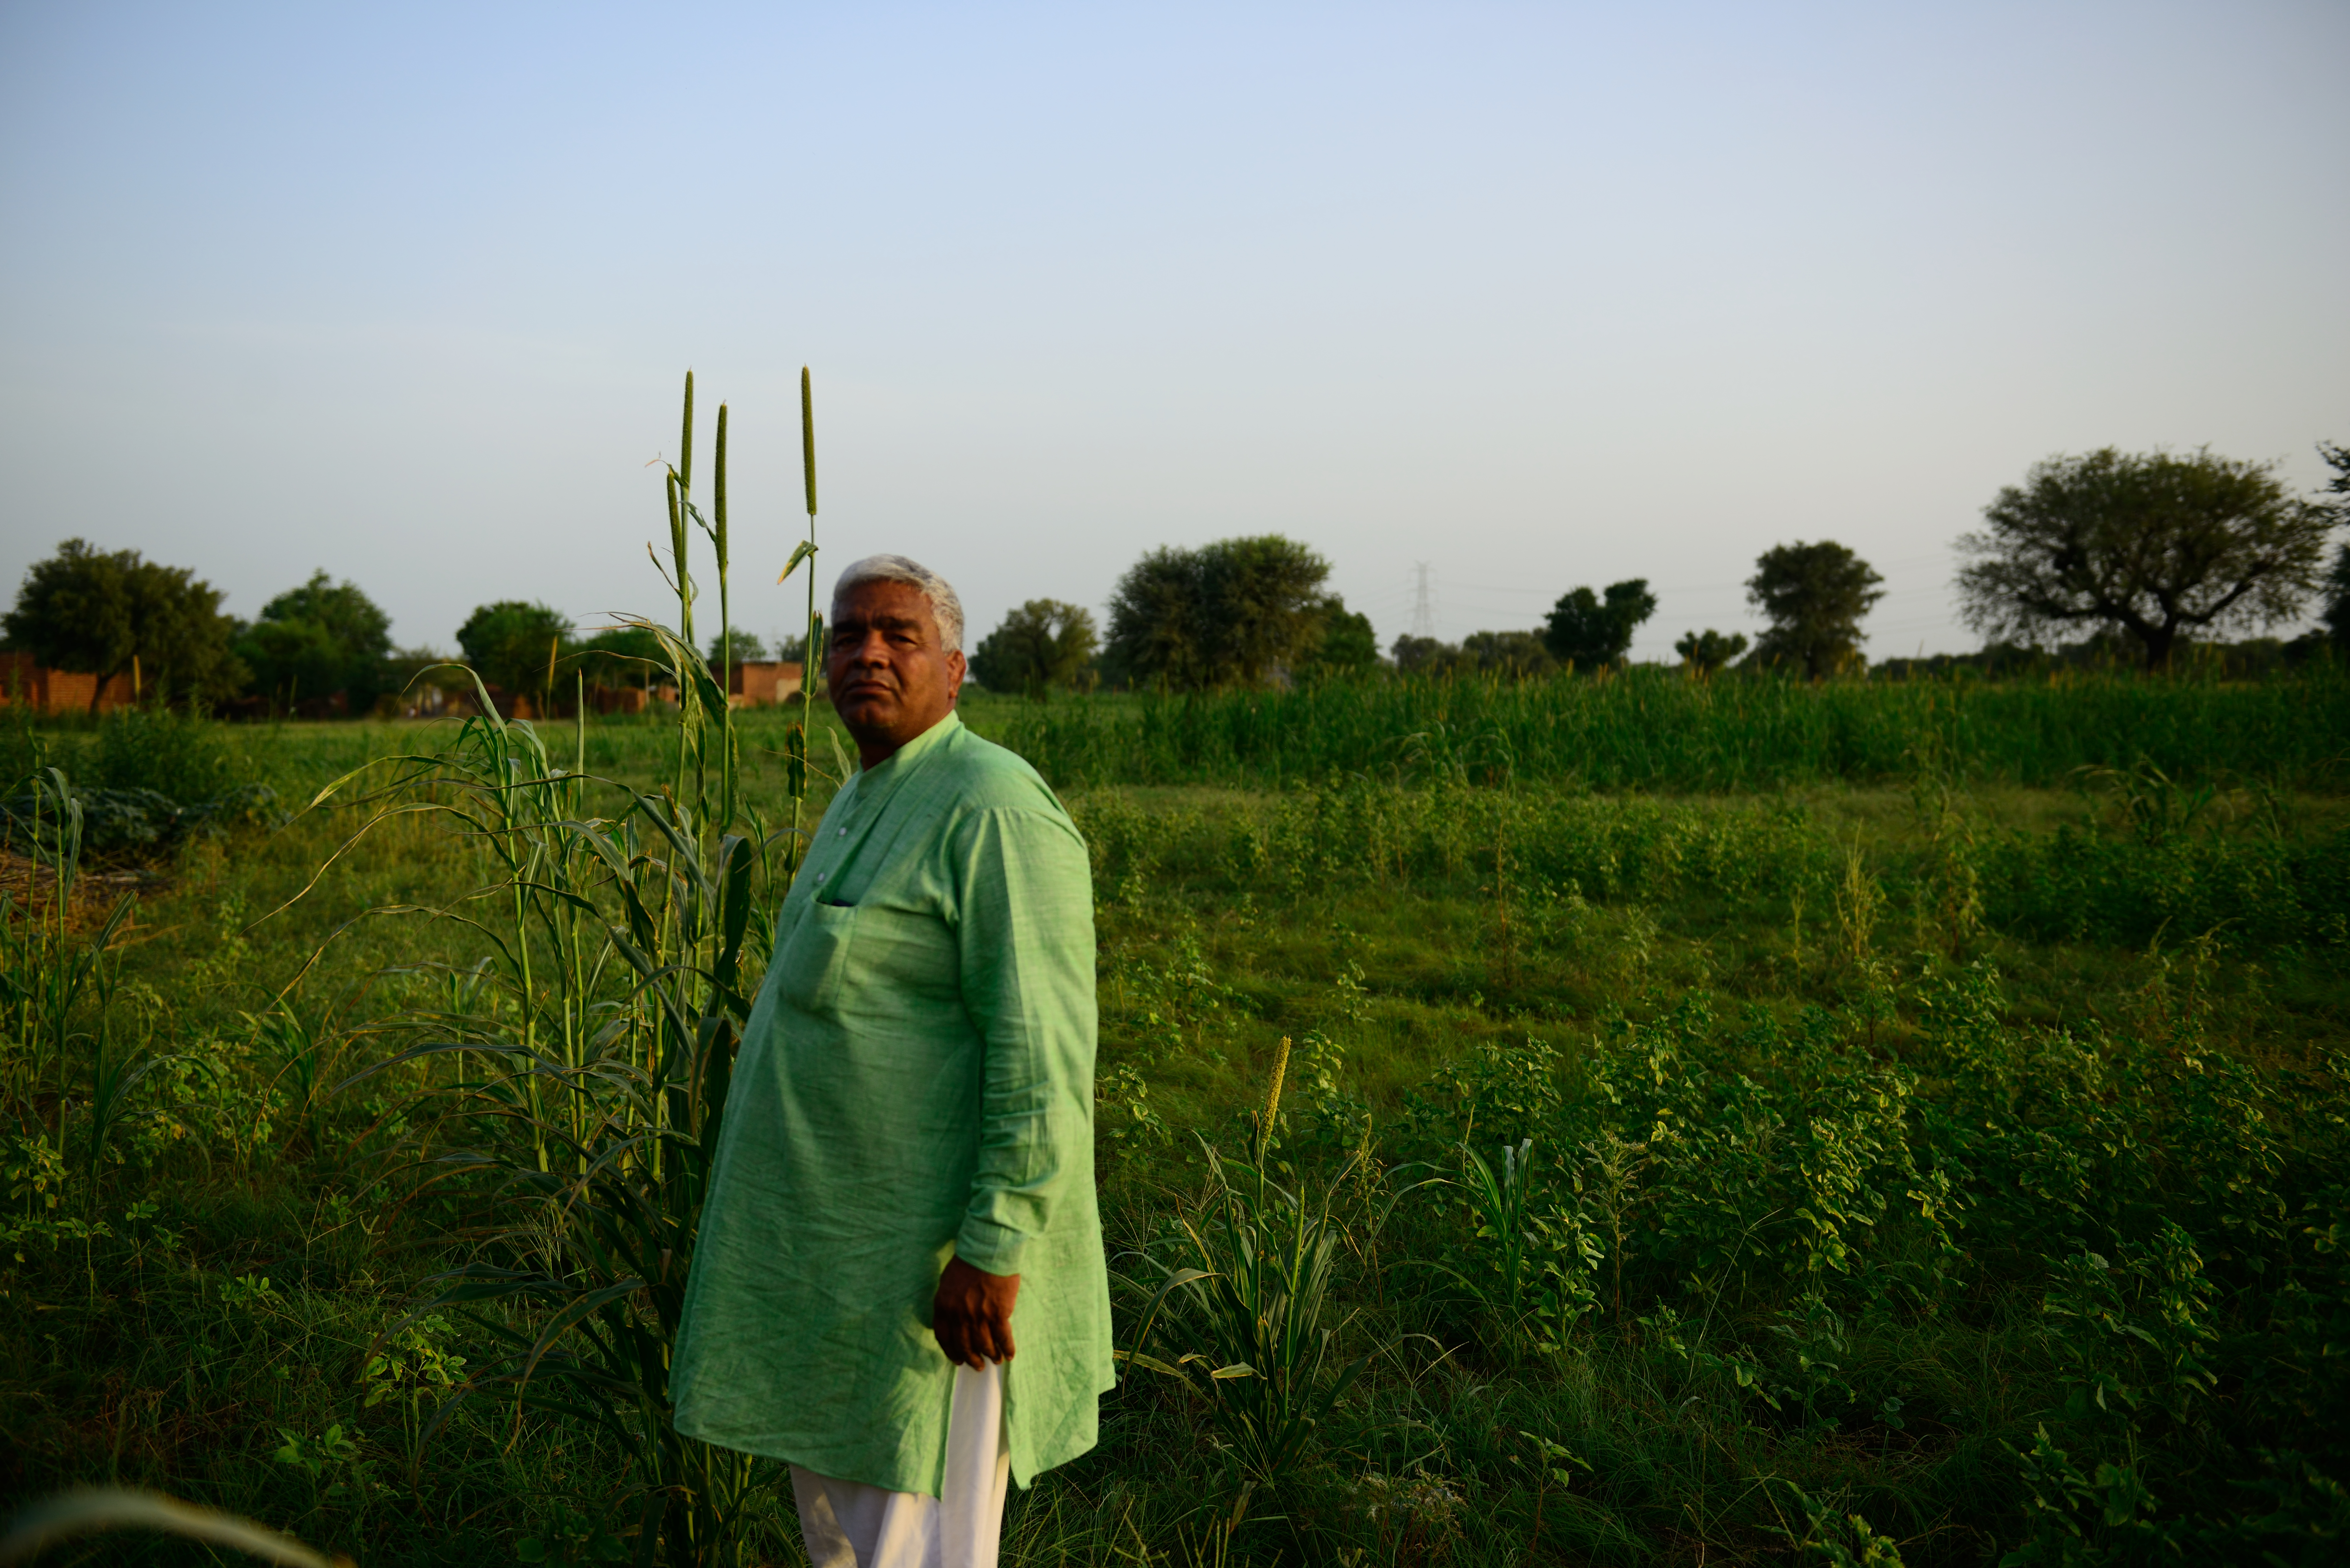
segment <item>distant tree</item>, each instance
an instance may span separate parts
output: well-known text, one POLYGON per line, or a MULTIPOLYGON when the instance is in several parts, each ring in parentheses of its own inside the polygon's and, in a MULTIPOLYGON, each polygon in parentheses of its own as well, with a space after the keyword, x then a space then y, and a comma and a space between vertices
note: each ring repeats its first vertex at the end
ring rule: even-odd
POLYGON ((769 656, 764 644, 757 635, 737 626, 712 635, 703 657, 712 675, 725 691, 733 691, 733 672, 747 662, 764 661, 769 656))
POLYGON ((2321 457, 2334 472, 2322 493, 2334 498, 2318 503, 2327 513, 2336 526, 2350 526, 2350 447, 2322 441, 2316 444, 2321 457))
POLYGON ((456 634, 464 659, 485 681, 513 694, 536 694, 543 700, 548 695, 549 670, 561 659, 561 644, 572 635, 571 620, 560 611, 538 602, 500 601, 477 607, 456 634))
POLYGON ((2320 616, 2336 649, 2350 655, 2350 543, 2339 546, 2324 585, 2324 604, 2320 616))
POLYGON ((1638 627, 1654 614, 1658 604, 1645 579, 1630 579, 1607 586, 1602 597, 1586 586, 1575 588, 1559 599, 1548 616, 1543 638, 1551 654, 1557 659, 1586 671, 1621 662, 1638 627))
POLYGON ((1083 683, 1098 650, 1098 638, 1090 610, 1050 598, 1030 600, 1008 613, 999 628, 982 641, 971 658, 971 670, 982 685, 990 690, 1045 698, 1054 688, 1070 689, 1083 683))
POLYGON ((1691 631, 1674 643, 1674 649, 1700 680, 1705 679, 1734 659, 1748 648, 1748 639, 1742 633, 1724 634, 1710 628, 1700 632, 1691 631))
POLYGON ((2291 496, 2268 464, 2210 455, 2126 454, 2108 447, 2079 457, 2057 456, 2033 466, 2022 487, 2005 487, 1983 511, 1989 528, 1961 536, 1957 548, 1970 560, 1958 576, 1963 616, 1985 636, 2039 641, 2055 630, 2085 624, 2110 626, 2135 639, 2147 671, 2167 669, 2175 645, 2187 635, 2290 619, 2317 589, 2325 537, 2334 521, 2326 506, 2291 496))
POLYGON ((1529 630, 1480 631, 1463 639, 1460 650, 1464 661, 1478 671, 1517 681, 1549 675, 1559 667, 1541 635, 1529 630))
POLYGON ((222 595, 189 570, 147 561, 135 550, 102 553, 78 537, 62 543, 55 555, 29 568, 14 607, 0 621, 8 646, 51 668, 96 675, 99 694, 112 677, 136 670, 143 690, 200 703, 225 699, 243 686, 246 673, 232 647, 235 623, 218 610, 222 595))
POLYGON ((731 659, 737 666, 748 662, 763 662, 775 657, 757 635, 737 626, 728 634, 712 634, 705 656, 712 671, 718 671, 729 656, 731 637, 731 659))
POLYGON ((1779 545, 1758 557, 1755 575, 1747 581, 1748 597, 1771 623, 1756 640, 1752 661, 1800 664, 1808 679, 1817 680, 1858 656, 1859 623, 1882 595, 1880 576, 1846 546, 1828 541, 1779 545))
POLYGON ((385 690, 404 698, 416 696, 421 689, 432 688, 450 694, 470 693, 471 686, 459 672, 450 668, 451 658, 442 650, 423 645, 409 648, 395 648, 385 659, 385 690))
MULTIPOLYGON (((2320 615, 2337 650, 2350 655, 2350 544, 2340 545, 2324 583, 2324 607, 2320 615)), ((2335 499, 2321 502, 2337 526, 2350 527, 2350 447, 2322 441, 2317 445, 2321 456, 2335 471, 2324 492, 2335 499)))
POLYGON ((1107 661, 1118 678, 1128 682, 1160 680, 1171 685, 1190 687, 1209 685, 1211 664, 1201 551, 1165 546, 1146 555, 1120 578, 1110 601, 1107 661))
POLYGON ((1367 615, 1347 610, 1340 595, 1329 594, 1321 602, 1322 629, 1320 639, 1303 662, 1303 671, 1318 676, 1361 674, 1378 666, 1379 653, 1375 632, 1367 615))
POLYGON ((558 670, 558 680, 565 670, 577 667, 589 684, 609 688, 650 688, 671 676, 670 658, 657 637, 649 629, 634 626, 606 627, 576 644, 567 644, 562 666, 558 670))
POLYGON ((322 697, 342 691, 351 712, 367 712, 390 680, 387 659, 391 651, 389 617, 352 582, 335 583, 322 568, 305 584, 277 596, 265 605, 255 621, 239 631, 235 651, 250 670, 253 683, 272 703, 289 706, 300 697, 322 697))
POLYGON ((1448 644, 1435 639, 1404 634, 1399 636, 1392 647, 1390 656, 1399 671, 1405 674, 1432 676, 1449 673, 1463 660, 1459 645, 1448 644))
POLYGON ((1482 630, 1467 635, 1459 645, 1409 635, 1399 636, 1392 647, 1391 658, 1399 672, 1434 680, 1473 675, 1488 675, 1515 681, 1552 675, 1558 667, 1539 633, 1529 630, 1482 630))
POLYGON ((1277 535, 1224 540, 1197 548, 1167 547, 1148 554, 1121 578, 1111 600, 1107 659, 1119 677, 1135 683, 1162 682, 1185 691, 1263 684, 1278 669, 1297 667, 1313 650, 1324 631, 1322 592, 1329 564, 1310 548, 1277 535))
POLYGON ((327 628, 307 619, 260 620, 239 628, 234 649, 249 671, 250 687, 266 700, 273 711, 290 711, 303 698, 323 698, 346 689, 344 677, 350 662, 347 651, 327 628))

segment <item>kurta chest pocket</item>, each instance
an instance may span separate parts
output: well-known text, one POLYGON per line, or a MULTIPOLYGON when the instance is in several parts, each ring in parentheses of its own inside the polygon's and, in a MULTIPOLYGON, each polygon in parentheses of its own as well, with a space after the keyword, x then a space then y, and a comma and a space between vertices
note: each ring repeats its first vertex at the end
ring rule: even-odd
POLYGON ((837 1009, 847 967, 858 909, 817 901, 809 906, 780 958, 783 971, 778 988, 782 1001, 801 1012, 813 1014, 828 1014, 837 1009))

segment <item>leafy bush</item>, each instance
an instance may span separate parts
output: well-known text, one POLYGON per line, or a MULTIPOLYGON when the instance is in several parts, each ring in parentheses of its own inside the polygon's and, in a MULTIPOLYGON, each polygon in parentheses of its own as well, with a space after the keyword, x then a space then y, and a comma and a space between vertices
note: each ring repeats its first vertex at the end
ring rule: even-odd
MULTIPOLYGON (((219 724, 197 715, 163 710, 119 709, 103 715, 95 731, 75 743, 69 734, 36 730, 22 721, 12 726, 8 760, 63 766, 83 814, 83 845, 93 855, 135 856, 168 849, 196 833, 267 818, 276 797, 268 786, 247 780, 219 724)), ((34 796, 21 788, 0 801, 0 815, 28 837, 32 828, 34 796)), ((15 784, 34 771, 30 765, 6 776, 15 784)))

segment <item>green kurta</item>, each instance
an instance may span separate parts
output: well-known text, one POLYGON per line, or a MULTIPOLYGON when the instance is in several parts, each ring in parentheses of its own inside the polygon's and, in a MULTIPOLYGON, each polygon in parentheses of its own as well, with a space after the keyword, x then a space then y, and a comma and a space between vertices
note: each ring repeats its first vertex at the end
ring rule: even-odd
POLYGON ((672 1375, 676 1429, 687 1436, 889 1490, 940 1495, 953 1370, 928 1326, 933 1291, 951 1253, 990 1273, 1022 1276, 1004 1385, 1012 1472, 1020 1484, 1095 1445, 1097 1395, 1113 1385, 1107 1275, 1093 1177, 1092 1092, 1097 1026, 1090 867, 1084 843, 1056 798, 1024 760, 967 731, 952 714, 881 763, 853 777, 834 798, 779 916, 776 948, 743 1034, 698 1242, 672 1375))

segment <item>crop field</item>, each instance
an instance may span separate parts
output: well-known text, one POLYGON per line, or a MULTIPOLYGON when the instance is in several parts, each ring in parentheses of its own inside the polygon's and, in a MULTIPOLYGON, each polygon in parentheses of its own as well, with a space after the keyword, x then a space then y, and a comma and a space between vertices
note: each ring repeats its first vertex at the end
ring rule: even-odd
MULTIPOLYGON (((1012 1499, 1003 1560, 1015 1564, 2339 1563, 2350 1532, 2350 680, 2324 668, 2251 685, 2116 676, 2001 683, 1617 680, 1333 685, 1203 698, 972 698, 965 721, 1035 761, 1092 846, 1099 939, 1098 1156, 1124 1371, 1096 1451, 1012 1499)), ((665 1365, 738 999, 755 991, 789 852, 789 715, 743 714, 733 766, 669 721, 234 726, 130 711, 86 726, 0 721, 12 804, 0 965, 0 1486, 12 1508, 82 1483, 147 1487, 257 1521, 362 1563, 804 1563, 787 1481, 667 1430, 665 1365), (30 856, 64 799, 79 800, 83 853, 71 886, 30 856)), ((92 1538, 44 1562, 230 1562, 213 1547, 134 1533, 92 1538)), ((823 732, 805 752, 813 814, 841 763, 823 732)))

